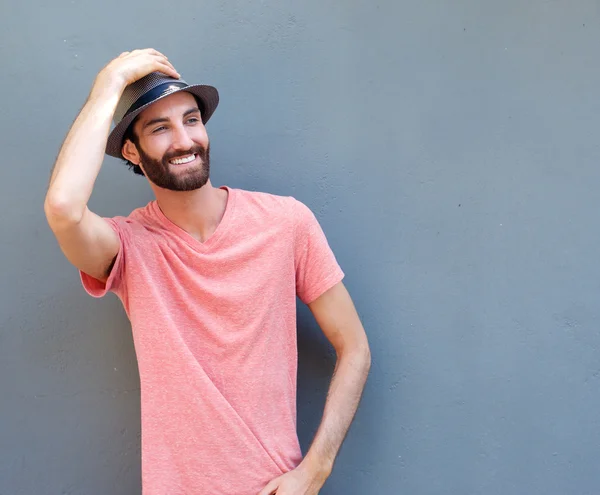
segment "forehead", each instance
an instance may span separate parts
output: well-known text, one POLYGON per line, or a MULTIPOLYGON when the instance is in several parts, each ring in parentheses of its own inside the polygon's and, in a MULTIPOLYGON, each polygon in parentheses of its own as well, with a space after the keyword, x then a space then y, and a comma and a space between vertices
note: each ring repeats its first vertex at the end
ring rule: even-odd
POLYGON ((138 121, 143 122, 160 117, 173 118, 179 116, 191 108, 197 107, 197 101, 191 93, 185 91, 181 91, 165 97, 153 103, 139 114, 138 121))

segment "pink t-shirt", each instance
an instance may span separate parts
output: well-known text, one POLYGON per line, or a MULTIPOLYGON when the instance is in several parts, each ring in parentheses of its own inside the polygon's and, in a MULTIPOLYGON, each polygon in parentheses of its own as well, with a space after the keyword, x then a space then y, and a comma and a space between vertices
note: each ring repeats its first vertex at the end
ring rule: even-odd
POLYGON ((96 298, 112 291, 120 298, 131 322, 141 382, 142 482, 144 495, 256 495, 271 479, 296 467, 302 458, 296 431, 296 385, 297 363, 296 326, 296 295, 307 304, 342 280, 344 276, 313 213, 303 204, 292 198, 225 187, 229 194, 224 217, 213 235, 202 244, 166 218, 155 200, 125 217, 106 219, 118 234, 122 244, 106 285, 84 273, 80 273, 85 289, 96 298))

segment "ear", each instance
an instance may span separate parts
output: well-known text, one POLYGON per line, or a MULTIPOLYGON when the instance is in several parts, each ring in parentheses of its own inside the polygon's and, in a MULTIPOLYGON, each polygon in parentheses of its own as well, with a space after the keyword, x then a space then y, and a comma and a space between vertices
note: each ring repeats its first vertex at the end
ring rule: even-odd
POLYGON ((141 160, 137 149, 135 145, 131 140, 127 139, 123 144, 122 149, 122 155, 125 159, 134 164, 139 165, 141 160))

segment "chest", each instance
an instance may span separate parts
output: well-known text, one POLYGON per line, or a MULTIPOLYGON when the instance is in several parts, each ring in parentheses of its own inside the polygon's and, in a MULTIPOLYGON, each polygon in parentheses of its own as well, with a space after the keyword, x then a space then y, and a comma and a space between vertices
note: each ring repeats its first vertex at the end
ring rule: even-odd
POLYGON ((170 301, 173 305, 198 304, 230 311, 243 306, 254 300, 275 301, 284 296, 295 296, 294 250, 288 236, 276 229, 267 229, 262 231, 253 231, 245 235, 223 240, 218 246, 205 247, 200 243, 187 242, 176 236, 162 236, 146 244, 127 264, 127 279, 128 291, 133 295, 139 294, 156 301, 170 301))

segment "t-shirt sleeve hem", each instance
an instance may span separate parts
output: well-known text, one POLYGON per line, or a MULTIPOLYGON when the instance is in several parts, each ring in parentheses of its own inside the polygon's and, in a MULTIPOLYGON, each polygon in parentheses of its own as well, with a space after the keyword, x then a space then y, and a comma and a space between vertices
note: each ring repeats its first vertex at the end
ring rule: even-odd
MULTIPOLYGON (((117 275, 119 273, 121 265, 123 253, 123 242, 121 238, 118 252, 106 282, 103 282, 88 274, 80 270, 79 273, 82 284, 86 292, 91 296, 96 298, 100 298, 106 295, 110 291, 116 288, 118 284, 117 275)), ((119 236, 120 238, 120 233, 113 221, 107 219, 107 221, 119 236)))
POLYGON ((328 290, 343 280, 345 275, 341 268, 338 267, 338 269, 313 288, 305 293, 301 297, 302 302, 308 305, 313 302, 317 299, 328 290))

